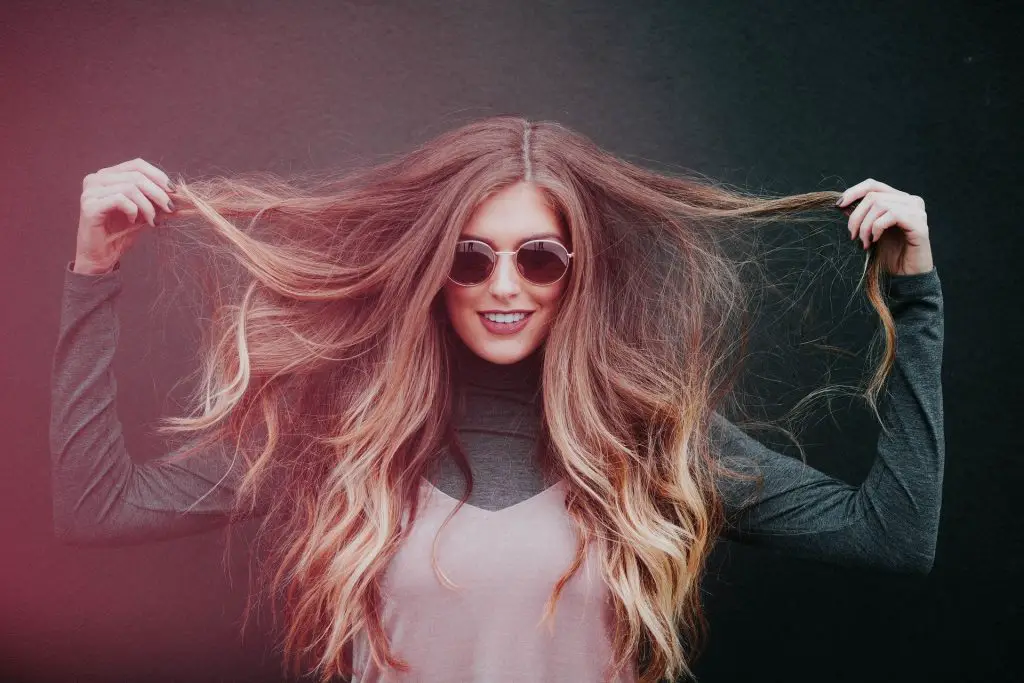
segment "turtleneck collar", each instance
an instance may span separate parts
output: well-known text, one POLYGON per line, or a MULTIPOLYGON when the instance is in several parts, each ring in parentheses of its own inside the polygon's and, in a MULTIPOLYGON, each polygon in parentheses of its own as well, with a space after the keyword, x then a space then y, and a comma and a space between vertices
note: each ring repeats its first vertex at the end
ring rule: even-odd
POLYGON ((452 334, 453 361, 457 369, 457 375, 463 383, 489 389, 512 391, 534 392, 540 387, 545 345, 542 345, 528 356, 512 364, 499 364, 491 362, 481 357, 468 347, 457 334, 452 334))

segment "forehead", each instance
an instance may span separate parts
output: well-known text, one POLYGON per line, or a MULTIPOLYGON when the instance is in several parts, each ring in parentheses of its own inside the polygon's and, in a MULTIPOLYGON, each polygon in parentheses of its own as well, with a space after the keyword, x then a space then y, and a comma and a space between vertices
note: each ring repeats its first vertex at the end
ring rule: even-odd
POLYGON ((478 206, 461 232, 460 239, 476 239, 488 243, 493 247, 504 246, 514 247, 531 239, 548 238, 568 242, 568 234, 557 213, 551 206, 542 191, 532 184, 519 183, 494 194, 478 206))

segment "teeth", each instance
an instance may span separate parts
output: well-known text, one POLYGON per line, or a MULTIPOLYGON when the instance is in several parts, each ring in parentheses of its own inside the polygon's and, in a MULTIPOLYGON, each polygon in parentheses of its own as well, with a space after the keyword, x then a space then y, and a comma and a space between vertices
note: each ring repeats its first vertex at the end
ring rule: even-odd
POLYGON ((484 316, 488 319, 494 322, 505 323, 514 323, 519 321, 526 317, 526 314, 522 313, 510 314, 499 314, 485 313, 484 316))

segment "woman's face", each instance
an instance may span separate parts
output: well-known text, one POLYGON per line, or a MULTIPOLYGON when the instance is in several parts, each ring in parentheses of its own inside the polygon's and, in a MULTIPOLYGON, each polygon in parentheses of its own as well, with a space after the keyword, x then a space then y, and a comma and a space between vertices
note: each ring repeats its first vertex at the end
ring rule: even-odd
MULTIPOLYGON (((449 318, 453 327, 464 343, 480 357, 497 364, 511 364, 524 358, 540 347, 558 310, 561 297, 569 279, 568 273, 557 282, 546 286, 535 285, 522 277, 515 266, 512 255, 500 255, 488 280, 478 285, 465 287, 448 281, 444 288, 444 298, 449 318), (513 334, 500 334, 487 329, 482 313, 487 312, 512 312, 521 311, 529 314, 524 327, 513 334)), ((475 239, 489 244, 494 251, 515 251, 522 243, 531 239, 544 238, 557 240, 571 252, 567 232, 548 205, 542 192, 530 183, 520 182, 494 195, 478 207, 460 235, 460 239, 475 239)))

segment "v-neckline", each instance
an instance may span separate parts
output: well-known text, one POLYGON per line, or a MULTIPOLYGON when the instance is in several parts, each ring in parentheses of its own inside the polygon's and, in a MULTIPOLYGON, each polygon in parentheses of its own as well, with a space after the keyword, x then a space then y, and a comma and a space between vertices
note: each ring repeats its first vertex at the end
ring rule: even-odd
MULTIPOLYGON (((491 516, 509 512, 533 502, 560 489, 564 486, 564 479, 560 479, 550 486, 534 495, 516 503, 498 510, 489 510, 471 504, 467 502, 463 504, 463 509, 469 508, 479 514, 491 516)), ((433 491, 439 494, 449 501, 457 504, 459 500, 441 490, 425 477, 421 477, 421 480, 433 491)))

